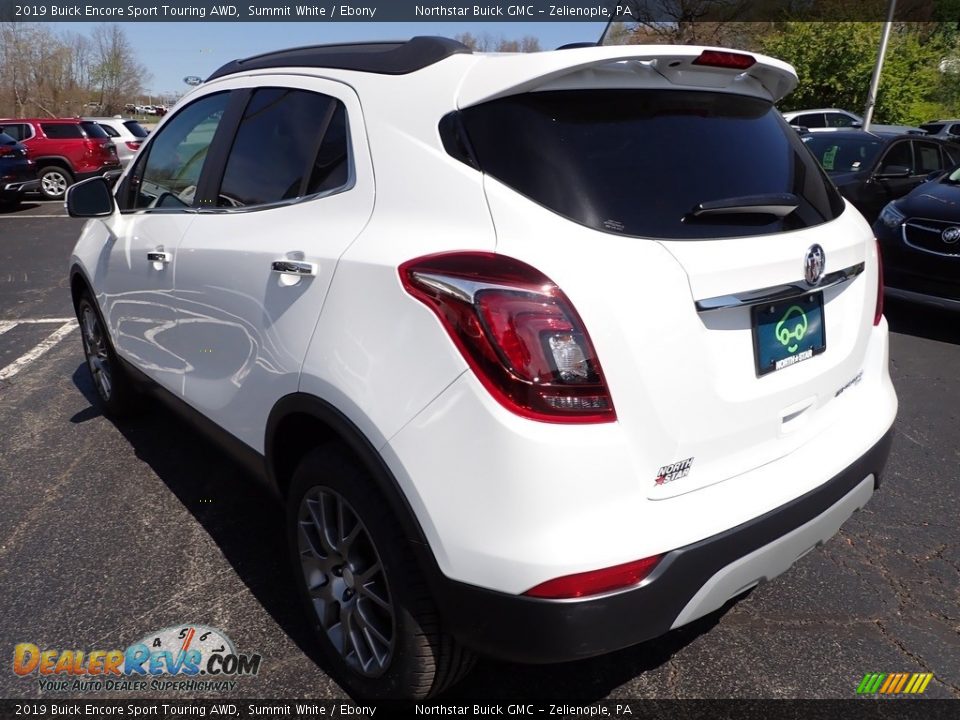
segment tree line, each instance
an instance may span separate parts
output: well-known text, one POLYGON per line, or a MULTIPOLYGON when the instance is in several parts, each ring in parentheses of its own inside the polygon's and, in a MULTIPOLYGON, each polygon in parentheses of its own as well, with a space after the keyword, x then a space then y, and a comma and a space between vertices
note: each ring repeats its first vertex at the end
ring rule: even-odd
POLYGON ((136 55, 121 26, 116 24, 95 26, 89 36, 71 32, 56 32, 41 24, 2 22, 0 26, 0 116, 15 117, 57 117, 90 114, 113 114, 121 112, 125 104, 142 94, 150 75, 136 59, 136 55))

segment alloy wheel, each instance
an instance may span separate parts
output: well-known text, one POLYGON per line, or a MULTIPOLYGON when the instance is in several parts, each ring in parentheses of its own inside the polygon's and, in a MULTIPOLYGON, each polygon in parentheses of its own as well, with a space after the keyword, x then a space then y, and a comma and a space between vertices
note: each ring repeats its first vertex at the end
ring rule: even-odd
POLYGON ((336 651, 351 669, 367 677, 376 677, 388 670, 395 647, 396 621, 384 567, 370 533, 346 499, 329 487, 313 487, 301 500, 298 515, 298 546, 304 582, 319 623, 336 651))
POLYGON ((97 390, 104 401, 109 401, 112 390, 112 380, 109 356, 105 335, 95 312, 89 304, 84 304, 81 313, 81 329, 83 336, 86 359, 97 390))

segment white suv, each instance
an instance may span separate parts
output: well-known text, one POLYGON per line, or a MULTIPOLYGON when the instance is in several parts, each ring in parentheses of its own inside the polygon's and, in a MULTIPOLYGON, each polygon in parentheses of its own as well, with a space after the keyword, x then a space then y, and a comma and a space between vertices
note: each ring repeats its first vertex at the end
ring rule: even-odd
POLYGON ((329 671, 357 697, 427 696, 461 677, 475 653, 533 663, 588 657, 644 641, 710 613, 825 541, 874 493, 888 453, 897 400, 888 373, 888 342, 876 241, 861 215, 843 200, 773 104, 797 84, 793 68, 774 59, 725 50, 666 46, 590 47, 529 54, 475 54, 450 39, 416 38, 410 42, 305 48, 234 61, 213 74, 162 121, 112 194, 101 178, 73 186, 67 202, 73 216, 91 217, 72 255, 71 284, 90 370, 107 411, 123 412, 143 388, 153 390, 271 479, 286 504, 292 564, 329 671))

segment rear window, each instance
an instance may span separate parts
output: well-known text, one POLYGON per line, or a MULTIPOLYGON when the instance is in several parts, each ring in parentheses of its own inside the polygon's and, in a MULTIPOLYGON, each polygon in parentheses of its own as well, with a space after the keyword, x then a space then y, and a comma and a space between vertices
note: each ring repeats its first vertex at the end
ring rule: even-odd
POLYGON ((102 127, 98 123, 90 121, 84 121, 80 123, 88 138, 105 139, 109 137, 102 127))
POLYGON ((119 137, 120 133, 112 127, 106 124, 97 124, 108 136, 112 138, 119 137))
POLYGON ((923 130, 924 130, 931 134, 936 134, 942 130, 946 126, 943 124, 930 123, 918 126, 923 130))
POLYGON ((47 138, 54 139, 68 139, 83 138, 83 134, 78 125, 65 123, 61 124, 50 124, 42 123, 41 127, 47 138))
POLYGON ((140 138, 146 138, 148 135, 147 131, 135 120, 123 121, 124 125, 133 136, 140 138))
POLYGON ((813 226, 835 218, 843 210, 843 201, 794 131, 769 102, 732 94, 681 90, 592 90, 541 92, 500 99, 461 111, 463 124, 479 169, 552 211, 593 229, 624 235, 664 238, 704 238, 758 235, 813 226), (782 217, 765 213, 733 213, 694 217, 692 212, 701 204, 788 193, 797 196, 798 208, 782 217))

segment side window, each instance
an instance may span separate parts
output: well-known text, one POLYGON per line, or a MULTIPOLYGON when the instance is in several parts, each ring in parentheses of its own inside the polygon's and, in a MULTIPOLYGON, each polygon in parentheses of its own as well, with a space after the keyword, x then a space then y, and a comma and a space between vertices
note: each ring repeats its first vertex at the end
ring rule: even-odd
POLYGON ((822 113, 811 113, 802 115, 794 119, 793 124, 809 128, 820 128, 825 127, 824 117, 822 113))
POLYGON ((945 168, 957 165, 960 160, 960 149, 955 146, 943 146, 941 148, 944 158, 944 166, 945 168))
POLYGON ((856 121, 847 115, 842 113, 826 113, 826 127, 852 127, 856 121))
POLYGON ((900 142, 893 145, 885 154, 880 163, 879 170, 881 173, 888 172, 891 167, 898 166, 905 167, 911 170, 912 174, 913 163, 910 146, 910 142, 900 142))
POLYGON ((83 138, 84 136, 79 125, 65 123, 59 124, 49 124, 41 123, 41 128, 46 136, 51 139, 64 139, 83 138))
POLYGON ((916 174, 928 174, 942 169, 939 147, 936 144, 927 142, 914 142, 914 148, 917 165, 916 174))
POLYGON ((152 140, 145 155, 141 156, 118 193, 118 203, 122 211, 150 208, 160 208, 170 210, 184 210, 192 205, 206 157, 229 100, 229 93, 224 92, 204 97, 181 110, 152 140))
POLYGON ((27 125, 19 123, 4 124, 2 131, 16 140, 21 141, 32 136, 32 133, 27 125))
POLYGON ((109 137, 114 138, 119 137, 119 132, 112 127, 106 124, 102 124, 98 123, 98 125, 109 137))
POLYGON ((279 202, 335 189, 346 184, 348 177, 348 162, 346 117, 344 105, 334 98, 314 92, 285 88, 262 88, 254 91, 245 111, 228 157, 219 193, 218 207, 245 207, 279 202))

